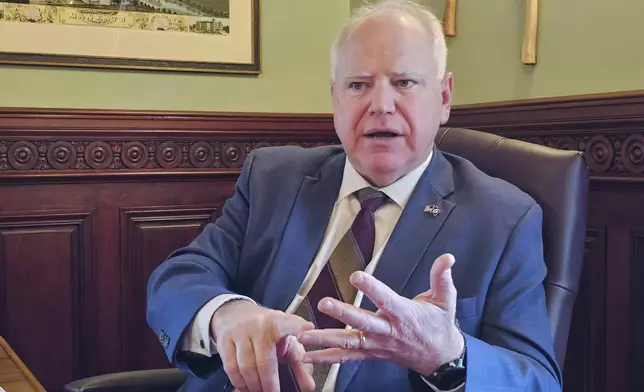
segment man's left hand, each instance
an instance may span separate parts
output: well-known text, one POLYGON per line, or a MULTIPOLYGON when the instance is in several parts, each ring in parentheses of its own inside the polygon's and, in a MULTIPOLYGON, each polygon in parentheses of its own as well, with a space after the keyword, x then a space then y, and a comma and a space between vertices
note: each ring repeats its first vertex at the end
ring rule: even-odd
POLYGON ((392 361, 424 375, 429 375, 444 363, 458 358, 464 349, 464 339, 455 322, 457 292, 452 280, 451 269, 456 259, 450 254, 444 254, 436 259, 430 272, 430 289, 412 299, 402 297, 372 276, 363 272, 357 272, 351 275, 350 283, 365 295, 377 306, 378 311, 374 313, 331 298, 324 298, 318 304, 318 309, 352 327, 351 329, 332 329, 310 330, 299 333, 298 338, 299 342, 305 345, 319 345, 328 348, 320 350, 307 352, 302 361, 313 363, 342 363, 370 358, 392 361))

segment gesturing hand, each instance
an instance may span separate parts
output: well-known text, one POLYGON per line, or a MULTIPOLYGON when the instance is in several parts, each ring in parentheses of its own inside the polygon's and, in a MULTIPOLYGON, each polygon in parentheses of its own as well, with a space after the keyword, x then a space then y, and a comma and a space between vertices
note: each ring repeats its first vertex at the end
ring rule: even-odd
POLYGON ((350 277, 351 284, 366 295, 380 309, 374 313, 331 298, 323 298, 317 306, 321 311, 351 326, 354 329, 341 329, 311 330, 300 332, 297 340, 304 345, 319 345, 328 348, 320 350, 307 352, 304 356, 304 362, 317 363, 341 363, 372 358, 392 361, 424 375, 429 375, 443 363, 458 358, 464 348, 464 339, 455 322, 457 292, 452 280, 451 268, 455 261, 451 254, 445 254, 436 259, 430 272, 430 290, 410 299, 400 296, 374 277, 362 272, 356 272, 350 277))
POLYGON ((312 390, 315 386, 313 379, 307 368, 311 366, 301 362, 305 351, 303 345, 296 340, 295 335, 302 331, 312 329, 314 325, 297 316, 264 308, 244 300, 238 300, 226 304, 216 311, 211 321, 211 333, 222 360, 224 369, 234 386, 242 392, 264 392, 279 391, 278 362, 289 364, 299 384, 304 388, 312 390))

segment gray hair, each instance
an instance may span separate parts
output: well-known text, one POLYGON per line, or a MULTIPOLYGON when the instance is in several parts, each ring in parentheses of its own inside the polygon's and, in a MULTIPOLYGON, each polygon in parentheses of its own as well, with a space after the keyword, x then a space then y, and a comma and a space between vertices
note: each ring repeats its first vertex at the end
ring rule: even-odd
POLYGON ((383 0, 374 5, 363 5, 353 13, 350 19, 334 42, 331 49, 331 65, 332 79, 335 80, 339 53, 343 45, 350 33, 364 21, 380 14, 391 12, 401 12, 410 16, 417 20, 426 30, 433 41, 434 49, 434 57, 438 71, 438 78, 442 79, 446 73, 447 53, 447 49, 444 36, 442 23, 431 11, 415 2, 410 0, 383 0))

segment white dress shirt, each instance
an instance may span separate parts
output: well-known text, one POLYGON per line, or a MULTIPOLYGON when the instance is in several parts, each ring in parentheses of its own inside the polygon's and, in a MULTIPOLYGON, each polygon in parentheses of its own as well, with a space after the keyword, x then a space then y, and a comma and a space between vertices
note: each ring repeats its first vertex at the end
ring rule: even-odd
MULTIPOLYGON (((325 265, 333 251, 343 236, 350 228, 354 220, 361 208, 360 203, 354 193, 366 187, 372 187, 353 167, 346 158, 342 183, 320 248, 298 292, 287 309, 285 313, 295 313, 325 265)), ((374 254, 372 260, 366 265, 365 273, 372 274, 376 267, 387 242, 398 220, 420 177, 428 165, 432 157, 431 151, 428 158, 418 167, 397 181, 385 187, 378 189, 387 195, 393 202, 387 203, 375 212, 375 235, 374 254)), ((209 356, 217 353, 214 341, 210 335, 210 322, 214 312, 221 306, 232 299, 244 299, 254 302, 249 298, 240 295, 224 294, 216 297, 209 302, 199 311, 195 320, 187 329, 182 342, 182 350, 209 356)), ((323 392, 333 392, 340 364, 333 364, 330 369, 323 392)), ((359 307, 363 296, 362 292, 358 291, 353 305, 359 307)))

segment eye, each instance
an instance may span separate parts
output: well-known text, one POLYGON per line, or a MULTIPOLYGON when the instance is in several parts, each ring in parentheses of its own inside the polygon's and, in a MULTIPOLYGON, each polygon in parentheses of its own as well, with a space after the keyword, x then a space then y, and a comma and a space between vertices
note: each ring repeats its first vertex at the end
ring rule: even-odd
POLYGON ((413 86, 417 84, 416 82, 410 79, 401 79, 403 80, 396 81, 395 84, 396 86, 404 89, 413 87, 413 86))
POLYGON ((362 82, 351 82, 349 85, 349 89, 353 91, 359 91, 363 89, 364 87, 364 83, 362 82))

